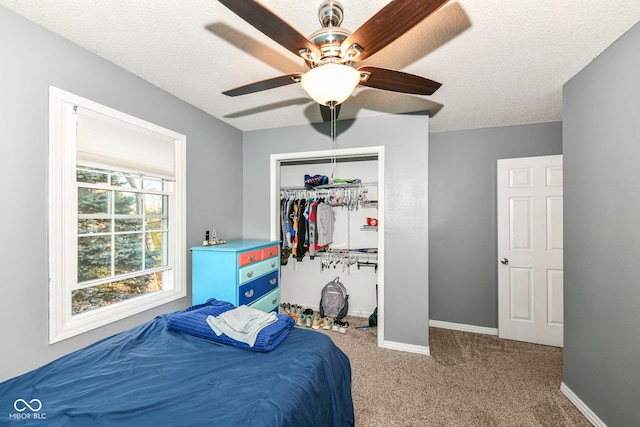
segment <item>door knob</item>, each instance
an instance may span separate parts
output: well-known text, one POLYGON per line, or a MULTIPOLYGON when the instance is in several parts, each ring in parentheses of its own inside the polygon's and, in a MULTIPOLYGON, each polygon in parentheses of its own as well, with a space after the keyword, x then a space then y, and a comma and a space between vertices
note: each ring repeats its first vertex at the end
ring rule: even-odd
POLYGON ((507 258, 503 258, 499 260, 501 261, 500 262, 504 265, 508 265, 509 261, 507 258))

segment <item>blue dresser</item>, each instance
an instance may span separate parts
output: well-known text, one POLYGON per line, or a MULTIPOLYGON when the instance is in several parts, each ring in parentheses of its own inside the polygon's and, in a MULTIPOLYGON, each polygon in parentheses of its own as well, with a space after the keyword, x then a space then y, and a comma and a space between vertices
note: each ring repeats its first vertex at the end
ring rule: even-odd
POLYGON ((211 298, 230 302, 237 306, 244 304, 266 312, 278 310, 280 298, 279 292, 280 274, 280 266, 279 241, 257 240, 238 240, 219 245, 192 247, 192 301, 193 305, 202 303, 211 298))

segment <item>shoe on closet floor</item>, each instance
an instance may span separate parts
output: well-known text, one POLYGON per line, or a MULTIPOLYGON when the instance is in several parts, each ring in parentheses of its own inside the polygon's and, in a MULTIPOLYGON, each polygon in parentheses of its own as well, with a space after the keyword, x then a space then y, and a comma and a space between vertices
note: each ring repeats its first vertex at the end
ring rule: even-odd
POLYGON ((335 320, 333 325, 332 330, 343 334, 347 332, 349 325, 349 323, 338 320, 335 320))
POLYGON ((332 319, 328 317, 325 317, 322 319, 323 329, 327 330, 331 329, 333 324, 332 319))
POLYGON ((340 322, 341 324, 339 327, 338 332, 344 334, 346 333, 349 327, 349 323, 345 321, 346 322, 340 322))
POLYGON ((317 330, 318 328, 319 330, 320 326, 322 323, 321 319, 317 316, 314 316, 313 319, 312 324, 312 328, 317 330))
POLYGON ((332 331, 337 332, 338 332, 340 327, 342 323, 340 320, 334 320, 333 323, 332 328, 331 326, 332 331))

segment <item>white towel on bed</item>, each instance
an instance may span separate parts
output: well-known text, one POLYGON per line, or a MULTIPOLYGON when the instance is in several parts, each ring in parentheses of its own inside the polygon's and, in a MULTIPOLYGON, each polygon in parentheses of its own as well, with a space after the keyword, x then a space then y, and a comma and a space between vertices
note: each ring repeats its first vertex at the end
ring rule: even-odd
POLYGON ((209 315, 206 320, 211 329, 219 336, 223 333, 229 337, 241 342, 247 343, 251 348, 255 343, 258 333, 265 327, 277 321, 277 316, 275 312, 266 313, 262 311, 243 305, 242 305, 234 309, 225 312, 216 317, 209 315))

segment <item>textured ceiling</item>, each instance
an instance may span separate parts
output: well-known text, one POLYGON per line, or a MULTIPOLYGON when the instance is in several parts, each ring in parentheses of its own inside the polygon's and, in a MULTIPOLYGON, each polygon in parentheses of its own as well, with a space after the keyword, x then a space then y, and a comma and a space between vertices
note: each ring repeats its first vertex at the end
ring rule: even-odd
MULTIPOLYGON (((640 20, 640 0, 451 0, 443 7, 386 48, 357 64, 393 68, 439 81, 443 86, 432 96, 415 96, 359 87, 342 106, 340 119, 426 110, 432 111, 431 131, 445 131, 561 120, 563 84, 630 28, 640 20)), ((66 38, 241 130, 251 130, 302 124, 321 121, 318 107, 298 84, 233 98, 222 95, 222 91, 248 83, 306 69, 303 61, 256 30, 215 0, 192 0, 181 2, 173 0, 37 0, 0 0, 1 5, 66 38)), ((308 35, 320 28, 316 12, 321 1, 262 0, 265 5, 303 34, 308 35)), ((341 27, 353 31, 389 2, 384 0, 342 0, 345 17, 341 27)))

